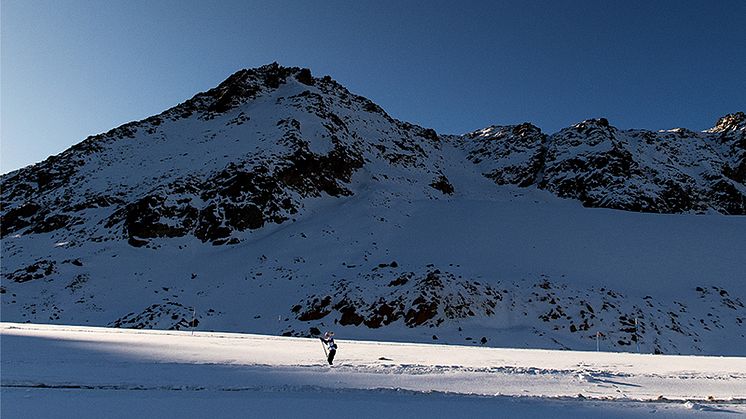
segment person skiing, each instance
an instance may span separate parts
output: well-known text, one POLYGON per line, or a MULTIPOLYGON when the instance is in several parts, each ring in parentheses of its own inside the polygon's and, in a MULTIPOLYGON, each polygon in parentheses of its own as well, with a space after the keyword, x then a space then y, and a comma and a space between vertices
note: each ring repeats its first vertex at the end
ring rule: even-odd
POLYGON ((328 331, 320 339, 323 343, 327 345, 328 349, 328 356, 327 358, 329 365, 332 365, 336 353, 337 347, 336 343, 334 341, 334 332, 328 331))

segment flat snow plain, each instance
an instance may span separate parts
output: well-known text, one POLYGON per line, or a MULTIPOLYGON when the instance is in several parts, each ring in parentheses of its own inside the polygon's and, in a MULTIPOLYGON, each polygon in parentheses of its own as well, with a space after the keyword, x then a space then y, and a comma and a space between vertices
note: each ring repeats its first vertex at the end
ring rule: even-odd
POLYGON ((340 347, 334 367, 325 365, 322 344, 314 339, 208 332, 155 331, 33 324, 0 323, 2 418, 65 417, 314 417, 330 414, 341 417, 547 417, 681 417, 691 415, 725 417, 746 415, 746 358, 655 355, 623 353, 484 348, 460 346, 337 340, 340 347))

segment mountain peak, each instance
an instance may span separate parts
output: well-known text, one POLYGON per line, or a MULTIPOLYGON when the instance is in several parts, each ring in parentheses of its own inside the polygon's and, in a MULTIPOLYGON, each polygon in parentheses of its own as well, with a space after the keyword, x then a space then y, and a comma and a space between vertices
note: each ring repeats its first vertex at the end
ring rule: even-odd
POLYGON ((309 69, 296 67, 284 67, 275 62, 257 68, 240 70, 234 73, 216 87, 204 93, 213 101, 207 108, 209 112, 223 113, 246 101, 254 98, 265 89, 275 89, 287 82, 288 77, 294 76, 297 81, 306 85, 314 85, 315 81, 309 69))
POLYGON ((541 129, 529 122, 525 122, 517 125, 492 125, 488 127, 470 132, 464 135, 465 137, 473 139, 479 138, 482 139, 499 139, 508 134, 511 134, 524 137, 525 136, 536 134, 541 134, 541 129))
POLYGON ((604 128, 613 128, 609 123, 608 119, 604 118, 591 118, 593 119, 588 119, 574 125, 575 128, 583 129, 591 127, 604 128))
POLYGON ((738 130, 742 131, 746 131, 746 115, 743 111, 739 111, 724 116, 719 118, 715 126, 707 131, 716 133, 728 131, 734 131, 738 130))

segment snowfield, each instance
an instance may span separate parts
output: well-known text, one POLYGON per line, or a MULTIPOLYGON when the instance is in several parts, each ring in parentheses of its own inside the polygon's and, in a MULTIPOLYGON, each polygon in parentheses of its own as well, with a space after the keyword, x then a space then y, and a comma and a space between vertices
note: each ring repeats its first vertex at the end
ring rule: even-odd
POLYGON ((713 415, 720 417, 746 414, 746 358, 487 348, 445 345, 339 340, 340 349, 334 367, 325 366, 322 345, 317 339, 229 333, 137 330, 34 324, 1 323, 2 377, 2 414, 3 418, 30 417, 235 417, 315 417, 329 410, 340 417, 400 417, 404 408, 407 417, 546 417, 600 416, 609 417, 713 415))

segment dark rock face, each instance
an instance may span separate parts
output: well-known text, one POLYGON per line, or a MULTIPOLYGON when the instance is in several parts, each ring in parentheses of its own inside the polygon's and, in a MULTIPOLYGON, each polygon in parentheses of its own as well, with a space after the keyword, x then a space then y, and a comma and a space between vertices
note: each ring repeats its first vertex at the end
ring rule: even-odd
POLYGON ((713 146, 715 142, 710 135, 681 130, 656 133, 638 130, 621 131, 598 120, 590 120, 561 131, 550 138, 544 175, 539 187, 555 193, 559 196, 579 199, 585 206, 611 208, 644 212, 670 213, 715 211, 727 214, 745 214, 744 195, 738 192, 739 187, 726 177, 729 150, 713 146))
POLYGON ((431 187, 441 192, 446 195, 452 195, 455 189, 448 179, 445 175, 440 175, 434 182, 430 184, 431 187))
MULTIPOLYGON (((146 329, 177 330, 196 327, 200 324, 199 316, 195 318, 193 309, 176 302, 168 301, 167 302, 154 304, 146 308, 141 313, 130 313, 108 324, 107 326, 117 328, 146 329)), ((209 309, 205 315, 210 317, 218 313, 215 310, 209 309)))
MULTIPOLYGON (((210 103, 206 110, 210 113, 224 113, 243 103, 256 97, 264 87, 274 89, 286 82, 288 76, 303 70, 296 68, 280 67, 277 62, 257 69, 247 69, 236 72, 217 87, 208 91, 204 94, 210 103)), ((308 84, 312 78, 310 72, 300 76, 308 84)))
POLYGON ((484 175, 499 184, 513 184, 523 187, 534 186, 551 192, 560 197, 580 200, 583 205, 641 212, 670 213, 718 211, 723 214, 746 214, 746 116, 740 112, 720 118, 715 128, 702 133, 679 129, 657 132, 642 130, 620 131, 603 118, 584 121, 548 137, 529 124, 504 127, 493 127, 469 133, 457 143, 468 152, 468 158, 483 170, 484 175))
MULTIPOLYGON (((322 298, 315 297, 308 302, 308 308, 298 315, 298 319, 302 321, 317 320, 322 318, 332 312, 330 307, 332 300, 332 296, 325 296, 322 298)), ((301 310, 294 310, 292 311, 297 312, 301 310)))
POLYGON ((233 230, 241 231, 260 228, 267 222, 282 223, 286 218, 279 213, 284 209, 291 213, 295 208, 294 204, 266 167, 257 167, 250 169, 231 164, 213 177, 188 188, 191 193, 178 190, 167 190, 156 196, 148 196, 116 213, 110 219, 109 225, 114 226, 123 220, 124 233, 130 238, 179 237, 191 233, 203 241, 218 242, 230 236, 233 230), (179 196, 179 192, 184 197, 175 200, 168 197, 179 196), (197 206, 196 202, 202 202, 202 206, 197 206), (142 205, 144 199, 148 205, 142 205))
POLYGON ((468 151, 467 158, 478 166, 486 177, 491 178, 497 185, 512 184, 524 187, 534 184, 544 164, 544 159, 546 135, 542 133, 540 129, 528 123, 514 126, 494 126, 465 135, 459 144, 468 151))
POLYGON ((300 70, 296 76, 296 79, 301 83, 306 85, 313 86, 315 83, 314 77, 313 79, 310 69, 304 68, 300 70))
POLYGON ((287 158, 287 165, 280 170, 277 177, 283 184, 304 196, 319 196, 323 192, 333 197, 352 195, 351 191, 343 186, 342 183, 349 183, 354 172, 363 166, 362 156, 352 151, 340 143, 336 143, 333 149, 327 155, 318 155, 311 152, 306 148, 299 149, 292 155, 287 158))
POLYGON ((378 284, 377 292, 365 293, 353 284, 346 281, 339 281, 334 288, 338 291, 333 295, 313 296, 293 307, 292 311, 300 321, 312 321, 324 319, 331 314, 337 317, 336 321, 341 325, 363 325, 370 328, 379 328, 401 320, 407 327, 435 327, 446 321, 478 316, 491 316, 503 297, 500 293, 488 286, 471 281, 458 280, 455 275, 437 270, 432 270, 422 275, 411 272, 396 274, 391 271, 371 275, 362 282, 368 284, 373 282, 378 284))
POLYGON ((0 237, 3 237, 10 233, 21 229, 36 223, 39 221, 38 213, 41 208, 33 202, 28 202, 20 206, 11 209, 4 214, 0 228, 0 237))
POLYGON ((56 263, 57 262, 45 260, 39 260, 30 265, 5 275, 6 278, 12 281, 21 283, 44 278, 57 272, 56 263))
POLYGON ((651 200, 637 194, 635 190, 628 187, 627 181, 633 177, 641 177, 642 171, 630 152, 616 139, 615 130, 604 120, 589 120, 563 131, 552 137, 546 156, 547 161, 540 187, 551 191, 561 197, 578 199, 586 206, 595 207, 602 206, 612 208, 638 211, 651 205, 651 200), (624 198, 630 197, 631 204, 626 202, 620 203, 608 196, 609 191, 619 191, 624 198))
POLYGON ((287 216, 295 214, 302 205, 293 194, 303 197, 318 196, 324 193, 330 196, 344 196, 353 194, 343 184, 351 181, 352 174, 363 165, 361 158, 339 144, 326 155, 317 155, 307 149, 301 149, 283 159, 273 173, 265 165, 249 168, 234 164, 230 164, 210 179, 193 184, 172 185, 145 197, 116 211, 108 220, 107 227, 115 227, 121 223, 125 235, 133 246, 139 247, 149 243, 143 239, 163 237, 181 237, 191 233, 202 241, 224 244, 233 232, 259 229, 267 223, 281 223, 287 220, 287 216), (203 202, 198 208, 193 202, 203 202))

